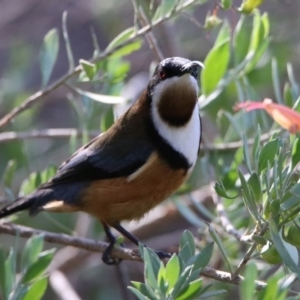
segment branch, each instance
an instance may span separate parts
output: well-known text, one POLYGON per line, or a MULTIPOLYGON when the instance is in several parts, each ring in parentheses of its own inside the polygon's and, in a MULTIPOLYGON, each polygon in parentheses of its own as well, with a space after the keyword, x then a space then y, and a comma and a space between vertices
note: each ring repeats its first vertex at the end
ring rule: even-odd
POLYGON ((214 186, 214 184, 211 184, 211 193, 213 201, 216 207, 216 211, 218 215, 222 226, 227 233, 233 236, 239 241, 241 241, 242 235, 233 225, 230 221, 226 212, 223 204, 220 197, 219 197, 215 191, 214 186))
MULTIPOLYGON (((63 245, 67 246, 71 246, 90 251, 95 252, 99 252, 103 253, 109 243, 97 241, 85 238, 74 237, 69 235, 52 233, 46 231, 33 229, 28 227, 13 224, 8 222, 6 223, 0 223, 0 233, 4 233, 16 236, 17 235, 21 237, 29 238, 33 235, 40 234, 44 234, 44 240, 50 243, 54 243, 63 245)), ((220 281, 226 283, 238 285, 244 278, 241 276, 237 276, 236 278, 232 278, 230 273, 217 270, 209 267, 205 267, 201 272, 200 275, 220 281)), ((112 256, 118 258, 125 260, 136 261, 143 262, 139 254, 137 249, 133 250, 126 248, 113 249, 112 256)), ((261 290, 266 287, 266 283, 260 281, 256 281, 256 289, 261 290)))
MULTIPOLYGON (((25 99, 23 103, 13 109, 6 115, 0 119, 0 128, 7 124, 17 115, 28 109, 32 106, 42 98, 50 93, 62 85, 68 80, 81 72, 81 65, 78 65, 74 70, 63 76, 50 85, 44 89, 37 92, 26 99, 25 99)), ((95 58, 90 61, 93 63, 100 61, 106 58, 121 48, 127 45, 136 39, 142 36, 151 31, 153 27, 157 26, 173 17, 176 14, 197 3, 197 0, 188 0, 176 9, 173 13, 163 17, 159 19, 155 22, 142 28, 136 32, 137 33, 122 43, 114 47, 110 50, 106 50, 101 53, 95 58)))

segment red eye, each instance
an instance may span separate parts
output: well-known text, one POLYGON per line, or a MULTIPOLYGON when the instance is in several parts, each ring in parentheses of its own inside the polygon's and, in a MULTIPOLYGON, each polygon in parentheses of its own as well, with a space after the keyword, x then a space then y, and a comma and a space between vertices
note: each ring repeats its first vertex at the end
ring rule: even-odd
POLYGON ((166 78, 166 72, 162 70, 161 70, 159 74, 160 78, 162 79, 166 78))

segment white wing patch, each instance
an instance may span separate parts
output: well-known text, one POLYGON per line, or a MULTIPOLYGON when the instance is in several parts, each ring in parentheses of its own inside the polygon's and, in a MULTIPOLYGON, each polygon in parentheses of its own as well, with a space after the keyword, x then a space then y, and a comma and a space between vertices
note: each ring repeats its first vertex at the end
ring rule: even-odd
POLYGON ((158 110, 157 105, 160 99, 160 96, 164 90, 169 88, 175 84, 181 84, 188 85, 192 88, 196 90, 198 95, 198 86, 195 78, 190 75, 185 77, 185 75, 180 77, 173 77, 162 82, 154 89, 152 99, 152 106, 151 111, 154 125, 161 136, 176 150, 185 156, 189 163, 193 166, 197 159, 198 151, 200 140, 201 130, 200 126, 201 126, 199 114, 199 109, 198 104, 196 104, 189 122, 184 125, 185 126, 177 127, 171 126, 162 120, 159 114, 158 110))

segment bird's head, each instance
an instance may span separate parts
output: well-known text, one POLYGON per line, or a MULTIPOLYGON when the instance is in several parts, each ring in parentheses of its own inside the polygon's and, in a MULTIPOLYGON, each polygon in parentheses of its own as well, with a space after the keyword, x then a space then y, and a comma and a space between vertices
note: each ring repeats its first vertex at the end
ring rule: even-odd
POLYGON ((185 125, 189 121, 191 117, 197 102, 198 88, 198 79, 200 67, 203 67, 202 63, 198 61, 191 61, 187 59, 179 57, 171 57, 173 58, 168 58, 160 62, 156 68, 148 86, 148 94, 151 101, 152 111, 158 114, 162 121, 171 126, 180 127, 185 125))

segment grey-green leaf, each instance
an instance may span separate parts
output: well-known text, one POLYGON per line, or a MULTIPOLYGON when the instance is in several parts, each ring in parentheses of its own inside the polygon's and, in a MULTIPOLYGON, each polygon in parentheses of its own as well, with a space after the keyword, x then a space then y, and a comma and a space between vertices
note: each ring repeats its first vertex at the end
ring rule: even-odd
POLYGON ((40 64, 42 75, 42 84, 44 88, 48 83, 54 67, 57 58, 59 47, 59 37, 57 29, 51 29, 46 35, 43 42, 42 48, 40 54, 40 64))

